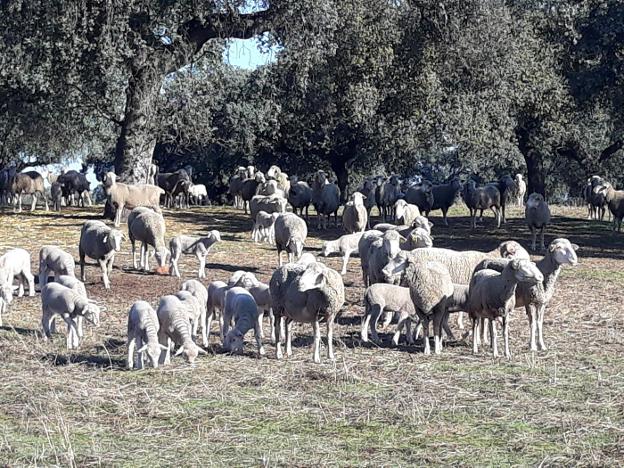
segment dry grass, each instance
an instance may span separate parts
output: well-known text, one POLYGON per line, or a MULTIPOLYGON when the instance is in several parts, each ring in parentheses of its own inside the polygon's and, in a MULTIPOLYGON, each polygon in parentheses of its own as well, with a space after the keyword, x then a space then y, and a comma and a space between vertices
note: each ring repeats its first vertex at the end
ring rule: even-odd
MULTIPOLYGON (((172 367, 131 373, 124 370, 126 313, 132 302, 140 298, 156 303, 159 295, 176 291, 181 281, 168 277, 140 274, 131 270, 128 244, 117 258, 110 293, 102 288, 98 271, 92 264, 87 269, 89 293, 109 306, 99 329, 88 328, 86 340, 78 351, 67 353, 62 335, 46 344, 37 333, 40 316, 40 297, 16 299, 0 331, 0 464, 19 465, 119 466, 192 465, 367 465, 371 466, 441 464, 484 465, 621 465, 624 460, 624 351, 622 301, 624 236, 610 233, 604 223, 582 221, 583 209, 556 208, 552 236, 565 236, 582 246, 580 266, 564 271, 545 323, 548 352, 528 353, 528 328, 523 312, 517 310, 512 325, 512 362, 484 353, 474 357, 465 342, 447 346, 441 356, 424 357, 420 348, 363 346, 358 338, 362 291, 358 259, 352 261, 346 278, 347 304, 336 334, 337 360, 316 365, 311 362, 311 329, 299 327, 293 358, 278 362, 274 358, 274 348, 268 344, 268 357, 255 359, 251 343, 245 356, 223 355, 213 329, 213 353, 192 368, 176 358, 172 367)), ((276 253, 266 246, 254 246, 249 240, 247 219, 231 209, 213 208, 167 213, 168 234, 221 229, 224 241, 211 256, 207 281, 227 278, 233 270, 246 267, 267 281, 276 262, 276 253)), ((41 244, 60 244, 76 256, 80 224, 96 212, 71 211, 60 217, 48 214, 1 215, 0 251, 13 245, 29 248, 35 258, 41 244)), ((511 222, 502 230, 492 230, 491 218, 486 219, 486 229, 471 233, 465 218, 456 219, 452 229, 435 226, 436 245, 492 250, 501 239, 516 238, 525 242, 529 236, 518 218, 521 212, 513 210, 511 222)), ((193 276, 196 266, 194 259, 184 258, 183 272, 193 276)), ((313 229, 310 248, 318 253, 320 234, 313 229)), ((340 258, 327 259, 328 264, 339 269, 340 258)), ((321 233, 323 239, 335 237, 339 231, 321 233)))

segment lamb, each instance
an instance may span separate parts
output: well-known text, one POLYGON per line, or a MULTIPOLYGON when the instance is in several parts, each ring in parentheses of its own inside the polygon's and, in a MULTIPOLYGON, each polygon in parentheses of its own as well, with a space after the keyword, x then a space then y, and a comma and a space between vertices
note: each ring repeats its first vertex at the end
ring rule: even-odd
POLYGON ((137 269, 135 242, 141 241, 140 266, 146 272, 149 268, 148 246, 154 248, 156 259, 161 269, 165 266, 169 252, 165 245, 165 224, 164 219, 161 214, 150 210, 144 207, 139 207, 132 210, 127 220, 128 226, 129 238, 131 243, 133 264, 133 268, 137 269))
POLYGON ((15 278, 18 278, 19 283, 18 298, 24 295, 25 284, 28 284, 30 298, 35 295, 34 277, 31 272, 31 257, 29 252, 20 248, 15 248, 9 250, 0 257, 0 282, 12 285, 15 278))
POLYGON ((73 276, 65 275, 60 275, 55 282, 66 287, 72 290, 78 294, 86 298, 87 296, 87 292, 84 283, 73 276))
POLYGON ((599 193, 603 195, 607 203, 609 209, 613 215, 613 223, 612 227, 613 231, 621 231, 622 220, 624 217, 624 191, 620 190, 615 190, 611 184, 605 184, 599 188, 599 193))
POLYGON ((300 216, 304 217, 303 213, 305 208, 305 218, 308 219, 308 214, 309 206, 312 201, 312 188, 304 181, 299 181, 297 176, 290 176, 290 189, 288 192, 288 201, 293 208, 293 212, 298 215, 297 210, 300 210, 300 216))
POLYGON ((418 215, 420 217, 420 212, 419 208, 415 205, 408 203, 404 199, 400 199, 396 201, 394 206, 395 216, 395 222, 402 225, 411 225, 418 215))
POLYGON ((373 341, 378 342, 379 338, 376 330, 378 318, 385 313, 397 313, 401 314, 401 319, 408 317, 415 316, 414 304, 411 299, 408 288, 395 285, 380 283, 372 285, 366 289, 364 296, 364 303, 365 313, 362 319, 361 330, 361 340, 368 343, 369 326, 373 341), (371 327, 371 318, 373 318, 371 327))
POLYGON ((157 310, 157 315, 159 323, 158 338, 160 344, 162 348, 159 359, 159 365, 170 364, 170 355, 172 343, 180 347, 174 355, 184 354, 186 360, 192 364, 199 354, 207 354, 205 350, 196 345, 193 341, 191 335, 191 327, 182 303, 174 294, 161 297, 157 310))
POLYGON ((542 194, 532 193, 528 198, 525 210, 525 219, 532 234, 532 248, 534 252, 536 249, 536 240, 537 230, 540 230, 541 242, 541 251, 545 250, 544 239, 544 234, 546 227, 550 222, 550 218, 551 216, 549 207, 542 194))
MULTIPOLYGON (((180 301, 184 307, 184 311, 191 325, 192 335, 195 339, 197 335, 200 323, 205 325, 205 316, 203 308, 199 301, 199 299, 190 292, 185 290, 181 290, 174 294, 180 301)), ((205 327, 201 327, 203 331, 202 338, 204 346, 207 346, 208 341, 205 327)))
POLYGON ((264 211, 269 214, 274 213, 286 213, 287 200, 281 197, 256 195, 250 200, 250 212, 252 220, 256 219, 257 215, 260 211, 264 211))
POLYGON ((523 174, 516 174, 514 181, 513 191, 516 198, 516 202, 518 207, 522 207, 524 204, 524 197, 526 193, 527 187, 526 183, 523 178, 523 174))
POLYGON ((132 306, 128 314, 127 333, 127 344, 128 348, 127 357, 127 368, 131 369, 135 368, 140 369, 144 369, 145 354, 153 368, 157 368, 159 364, 160 353, 169 349, 165 346, 160 344, 158 338, 158 333, 160 326, 157 315, 149 303, 142 301, 136 301, 132 306))
POLYGON ((50 272, 54 272, 55 280, 61 275, 75 276, 75 263, 73 258, 70 254, 55 246, 44 246, 40 249, 39 256, 39 284, 42 289, 47 283, 50 272))
POLYGON ((383 236, 384 232, 377 230, 370 230, 364 232, 358 242, 358 253, 361 261, 362 277, 364 285, 367 287, 371 284, 368 271, 369 269, 369 263, 368 259, 370 247, 375 241, 383 236))
POLYGON ((476 229, 476 219, 477 211, 481 211, 481 217, 484 210, 491 209, 495 216, 498 228, 500 228, 501 220, 501 195, 499 189, 493 185, 487 185, 483 187, 476 187, 476 182, 471 179, 465 184, 463 195, 465 204, 470 209, 471 223, 471 228, 476 229))
POLYGON ((247 206, 250 202, 252 198, 257 195, 259 189, 266 181, 264 176, 261 172, 257 172, 253 178, 249 178, 242 181, 240 190, 244 211, 247 215, 247 206))
POLYGON ((53 206, 53 210, 60 212, 62 204, 62 187, 60 183, 56 182, 51 184, 50 194, 51 192, 51 199, 53 206))
POLYGON ((405 195, 405 199, 408 203, 416 205, 425 216, 428 216, 429 211, 431 211, 434 205, 433 185, 429 180, 424 180, 419 184, 411 186, 407 191, 405 195))
POLYGON ((346 203, 343 212, 343 227, 348 234, 356 232, 363 232, 368 223, 366 207, 364 205, 364 195, 356 191, 351 197, 350 201, 346 203))
POLYGON ((400 246, 401 250, 406 250, 410 251, 419 248, 429 248, 433 246, 433 239, 429 233, 424 229, 419 227, 413 229, 407 234, 406 239, 400 246))
POLYGON ((41 291, 42 311, 42 326, 45 340, 51 338, 51 326, 56 315, 60 315, 65 321, 68 327, 68 332, 66 341, 67 349, 73 349, 79 347, 78 317, 82 317, 95 326, 99 325, 101 309, 95 302, 58 283, 45 284, 41 291))
POLYGON ((377 198, 379 203, 378 205, 378 209, 384 221, 392 217, 392 211, 397 200, 403 196, 401 189, 401 182, 398 176, 393 175, 378 188, 379 192, 377 198))
POLYGON ((224 336, 223 345, 226 350, 237 353, 242 351, 244 342, 244 336, 249 330, 253 328, 259 355, 264 355, 265 351, 262 342, 261 322, 262 318, 258 315, 258 307, 255 300, 249 291, 241 287, 232 287, 226 294, 223 314, 224 318, 222 336, 224 336), (232 321, 234 321, 234 328, 230 330, 229 328, 232 321))
MULTIPOLYGON (((208 294, 206 318, 206 323, 205 327, 207 335, 209 335, 213 318, 214 318, 215 314, 219 313, 220 328, 221 332, 223 329, 223 314, 222 312, 224 307, 225 295, 230 286, 222 281, 213 281, 208 286, 208 294)), ((221 336, 221 340, 223 341, 223 336, 221 336)))
POLYGON ((264 211, 260 211, 256 216, 252 232, 252 240, 257 243, 260 242, 266 242, 272 245, 275 241, 274 236, 274 225, 275 221, 279 215, 279 213, 272 213, 270 214, 264 211))
POLYGON ((341 275, 345 275, 347 271, 347 264, 352 253, 358 251, 358 245, 361 238, 362 238, 363 232, 358 232, 350 234, 344 235, 337 239, 338 240, 324 242, 321 253, 326 257, 333 253, 339 253, 343 255, 343 260, 341 272, 341 275))
POLYGON ((286 320, 286 355, 291 356, 292 322, 307 323, 313 323, 314 329, 314 362, 320 363, 320 319, 325 318, 327 325, 328 358, 334 360, 333 345, 333 323, 345 300, 344 287, 341 276, 335 271, 318 262, 313 262, 306 265, 302 263, 294 263, 280 267, 274 272, 270 281, 270 291, 276 318, 275 331, 276 335, 277 359, 282 358, 280 325, 283 316, 286 320))
POLYGON ((505 356, 509 359, 511 355, 509 347, 509 315, 515 307, 516 300, 515 295, 518 284, 522 282, 535 285, 544 281, 543 275, 535 264, 528 260, 520 259, 513 259, 506 265, 501 273, 487 269, 475 272, 469 286, 468 310, 473 322, 473 353, 478 354, 478 319, 485 318, 489 319, 490 333, 493 352, 494 357, 498 357, 496 322, 497 317, 502 317, 505 352, 505 356))
POLYGON ((11 184, 11 192, 15 195, 14 202, 14 209, 18 212, 22 212, 22 195, 27 194, 32 196, 31 212, 35 210, 37 202, 37 193, 44 200, 46 212, 49 210, 48 200, 45 194, 44 181, 42 175, 35 171, 29 171, 17 174, 13 178, 11 184))
POLYGON ((340 190, 337 185, 328 182, 327 175, 323 170, 318 170, 315 176, 312 187, 313 193, 312 202, 317 213, 317 229, 327 228, 327 223, 331 215, 334 214, 334 225, 337 227, 338 210, 340 205, 340 190))
POLYGON ((159 205, 161 195, 166 194, 163 189, 154 185, 140 184, 135 185, 120 183, 116 181, 117 176, 112 172, 107 172, 104 179, 104 189, 106 194, 109 198, 111 204, 116 210, 114 221, 114 226, 119 228, 124 208, 133 209, 139 207, 147 207, 153 209, 157 214, 161 212, 159 205))
POLYGON ((208 334, 209 332, 206 328, 207 305, 208 301, 208 290, 200 281, 192 279, 184 282, 181 286, 181 290, 190 292, 199 302, 201 309, 200 319, 199 321, 202 328, 203 347, 208 347, 208 334))
POLYGON ((389 282, 394 282, 389 278, 383 275, 383 270, 388 263, 393 258, 399 253, 401 237, 396 231, 390 230, 383 234, 381 238, 375 240, 370 246, 367 254, 368 258, 368 277, 370 284, 389 282))
POLYGON ((181 235, 172 238, 169 243, 170 256, 170 275, 180 278, 178 263, 182 254, 190 255, 194 254, 199 262, 198 278, 206 278, 205 272, 206 258, 213 245, 221 241, 221 237, 220 232, 216 230, 211 230, 206 236, 200 237, 181 235))
POLYGON ((271 333, 271 339, 272 343, 275 343, 275 318, 273 312, 269 285, 259 282, 252 272, 244 272, 233 285, 232 287, 236 286, 245 288, 253 297, 256 302, 258 310, 260 329, 260 337, 264 338, 262 323, 265 313, 268 313, 270 321, 271 333))
MULTIPOLYGON (((531 351, 546 350, 543 337, 543 322, 545 310, 554 294, 556 282, 563 266, 568 265, 575 266, 578 262, 576 251, 579 247, 563 237, 552 241, 547 250, 544 257, 535 264, 543 276, 543 281, 536 284, 530 284, 522 282, 518 284, 515 295, 515 308, 525 307, 530 327, 530 341, 529 346, 531 351)), ((495 270, 501 272, 510 260, 498 259, 484 260, 476 267, 475 271, 486 269, 495 270)))
POLYGON ((282 266, 281 251, 287 251, 289 262, 292 262, 294 258, 298 259, 302 254, 307 236, 307 226, 304 220, 293 213, 285 213, 278 216, 274 225, 275 239, 278 255, 278 266, 282 266))
POLYGON ((110 289, 109 275, 112 271, 115 255, 121 248, 122 235, 121 231, 108 227, 104 222, 96 220, 91 220, 84 223, 81 230, 79 245, 79 253, 81 273, 81 280, 85 282, 85 257, 96 259, 102 271, 102 277, 105 289, 110 289))
POLYGON ((448 222, 447 215, 448 211, 454 204, 458 194, 461 190, 461 180, 457 177, 453 177, 450 181, 445 184, 435 185, 432 188, 433 203, 431 209, 432 211, 439 209, 442 211, 444 224, 448 227, 448 222))
POLYGON ((192 184, 188 190, 189 197, 192 203, 196 205, 202 205, 206 204, 208 200, 208 196, 206 186, 203 184, 192 184))

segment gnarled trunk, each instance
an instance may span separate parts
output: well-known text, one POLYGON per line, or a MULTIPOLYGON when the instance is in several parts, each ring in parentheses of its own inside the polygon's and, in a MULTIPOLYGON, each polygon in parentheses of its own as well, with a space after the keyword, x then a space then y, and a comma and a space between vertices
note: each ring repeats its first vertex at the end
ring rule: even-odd
POLYGON ((528 194, 535 193, 541 194, 546 198, 545 183, 545 174, 543 160, 542 156, 535 151, 530 151, 529 153, 524 155, 525 160, 527 167, 527 186, 528 194))
POLYGON ((332 168, 336 175, 337 179, 337 184, 339 188, 341 193, 340 197, 343 204, 348 199, 349 174, 346 162, 342 160, 337 159, 333 159, 331 163, 332 168))

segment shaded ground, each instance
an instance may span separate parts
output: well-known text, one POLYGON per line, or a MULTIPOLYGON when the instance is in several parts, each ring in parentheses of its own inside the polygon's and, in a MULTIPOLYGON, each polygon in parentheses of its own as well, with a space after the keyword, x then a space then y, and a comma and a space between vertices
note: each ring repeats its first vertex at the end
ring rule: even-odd
MULTIPOLYGON (((124 370, 126 313, 133 301, 141 298, 156 305, 159 295, 176 291, 183 280, 132 271, 128 243, 116 260, 111 291, 104 291, 96 266, 87 266, 87 287, 91 296, 109 306, 98 329, 88 328, 81 348, 73 353, 64 350, 64 336, 58 334, 52 343, 43 342, 37 332, 41 314, 39 297, 16 299, 0 331, 0 464, 19 465, 222 465, 371 465, 443 464, 620 465, 624 459, 624 350, 622 302, 624 235, 613 235, 604 223, 585 221, 583 209, 557 208, 548 239, 564 236, 581 245, 581 264, 562 273, 556 296, 546 316, 545 333, 549 352, 528 353, 528 327, 523 312, 516 311, 512 324, 512 361, 494 359, 485 352, 475 357, 464 342, 448 345, 441 356, 424 357, 420 346, 395 348, 362 345, 358 339, 362 292, 358 258, 351 261, 346 277, 347 305, 336 332, 337 362, 311 363, 311 329, 300 326, 292 358, 276 362, 273 345, 267 344, 268 357, 256 359, 250 343, 244 356, 221 354, 215 328, 211 340, 214 351, 191 368, 178 358, 168 368, 131 373, 124 370)), ((248 218, 230 209, 208 208, 166 214, 168 235, 220 229, 224 240, 210 256, 206 281, 225 279, 237 268, 249 269, 266 282, 277 262, 275 250, 250 243, 248 218)), ((80 225, 95 212, 66 212, 60 217, 48 214, 0 215, 0 252, 15 245, 30 249, 34 261, 41 244, 58 244, 76 256, 80 225)), ((502 240, 514 238, 527 245, 528 235, 517 210, 512 210, 508 225, 495 231, 491 216, 485 219, 485 227, 470 233, 464 211, 457 208, 449 230, 433 216, 435 245, 491 250, 502 240)), ((338 237, 340 230, 312 231, 308 249, 317 253, 322 240, 338 237)), ((181 264, 186 278, 195 276, 196 262, 188 256, 181 264)), ((326 263, 339 269, 340 258, 328 258, 326 263)))

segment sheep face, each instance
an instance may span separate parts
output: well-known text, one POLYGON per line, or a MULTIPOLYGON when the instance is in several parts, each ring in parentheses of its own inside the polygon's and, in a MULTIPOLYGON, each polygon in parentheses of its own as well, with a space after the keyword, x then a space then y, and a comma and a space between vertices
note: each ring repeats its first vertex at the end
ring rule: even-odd
POLYGON ((503 258, 511 259, 516 258, 522 258, 529 259, 528 253, 518 242, 514 241, 506 241, 501 243, 499 247, 499 251, 502 259, 503 258))
POLYGON ((382 272, 385 278, 388 279, 403 273, 407 267, 407 252, 401 251, 393 258, 390 261, 383 269, 382 272))
POLYGON ((326 243, 325 241, 322 247, 321 254, 325 257, 326 257, 331 254, 336 252, 336 250, 334 247, 334 242, 327 241, 326 243))
POLYGON ((156 342, 146 344, 138 350, 138 353, 145 353, 147 356, 152 367, 154 368, 158 368, 158 363, 161 352, 161 350, 167 350, 167 347, 156 342))
POLYGON ((88 303, 83 312, 84 316, 87 321, 91 323, 95 326, 99 326, 100 320, 101 308, 97 304, 93 303, 88 303))
POLYGON ((579 247, 578 245, 570 243, 570 241, 561 237, 551 242, 549 249, 551 254, 559 265, 576 265, 578 262, 576 251, 579 247))
POLYGON ((534 263, 525 259, 513 259, 510 263, 511 268, 517 281, 531 284, 535 284, 543 282, 544 278, 542 273, 534 263))
POLYGON ((538 206, 542 203, 544 203, 544 197, 540 194, 536 193, 532 193, 529 197, 527 201, 527 208, 530 207, 534 208, 538 206))
POLYGON ((120 251, 121 247, 121 243, 123 238, 123 234, 119 230, 113 229, 108 236, 105 237, 104 240, 105 243, 110 243, 110 244, 113 248, 116 251, 120 251))
POLYGON ((354 192, 352 195, 352 200, 355 206, 356 205, 363 205, 364 201, 366 198, 362 193, 358 192, 354 192))
POLYGON ((227 351, 238 354, 242 353, 244 344, 243 335, 239 330, 233 329, 232 328, 224 338, 224 347, 227 351))
POLYGON ((413 248, 429 248, 433 246, 433 239, 426 230, 420 228, 416 228, 410 233, 410 237, 411 243, 413 248))
POLYGON ((253 273, 249 272, 245 272, 237 283, 237 285, 242 287, 246 289, 249 289, 255 286, 259 285, 259 282, 253 273))
POLYGON ((302 292, 322 288, 326 281, 324 266, 318 263, 313 263, 308 265, 306 269, 303 273, 299 278, 298 285, 298 290, 302 292))
POLYGON ((213 230, 209 233, 212 238, 213 238, 215 242, 220 242, 221 240, 221 236, 219 231, 217 230, 213 230))

